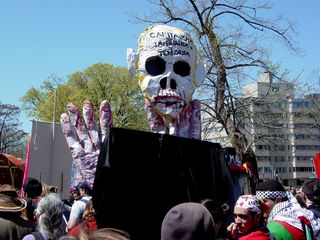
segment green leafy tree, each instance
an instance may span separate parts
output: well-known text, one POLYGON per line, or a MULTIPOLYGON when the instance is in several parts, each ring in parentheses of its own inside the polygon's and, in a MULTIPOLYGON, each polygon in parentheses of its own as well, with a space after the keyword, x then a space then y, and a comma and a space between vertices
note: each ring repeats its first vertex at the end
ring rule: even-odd
POLYGON ((88 99, 92 101, 94 108, 98 111, 101 101, 106 99, 109 103, 113 113, 114 125, 118 127, 145 130, 147 129, 147 122, 144 107, 144 99, 138 85, 137 79, 133 78, 125 67, 115 67, 109 64, 96 63, 83 71, 76 72, 70 75, 66 82, 55 76, 49 77, 42 85, 39 89, 32 88, 22 97, 23 107, 31 116, 44 121, 50 121, 54 118, 58 121, 61 114, 66 111, 66 107, 69 102, 72 102, 81 108, 83 104, 84 100, 88 99), (56 104, 55 114, 53 117, 54 107, 54 101, 56 104))
POLYGON ((71 91, 68 86, 64 83, 64 79, 60 78, 55 75, 50 75, 41 85, 39 89, 33 87, 28 90, 25 95, 21 97, 22 105, 22 109, 31 117, 45 121, 52 121, 53 117, 54 96, 56 95, 58 100, 57 103, 57 112, 65 110, 66 105, 63 106, 67 100, 68 96, 71 96, 71 91))

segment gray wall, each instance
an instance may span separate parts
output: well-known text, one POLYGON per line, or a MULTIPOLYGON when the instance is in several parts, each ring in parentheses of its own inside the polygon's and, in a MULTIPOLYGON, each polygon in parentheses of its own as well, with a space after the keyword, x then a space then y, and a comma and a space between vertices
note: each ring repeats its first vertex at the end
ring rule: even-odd
POLYGON ((70 186, 72 157, 61 129, 60 123, 55 123, 54 128, 54 136, 53 133, 53 124, 47 122, 33 121, 32 126, 32 133, 30 147, 30 159, 28 173, 28 177, 33 177, 49 185, 53 185, 58 187, 58 193, 64 198, 68 198, 69 194, 70 186))

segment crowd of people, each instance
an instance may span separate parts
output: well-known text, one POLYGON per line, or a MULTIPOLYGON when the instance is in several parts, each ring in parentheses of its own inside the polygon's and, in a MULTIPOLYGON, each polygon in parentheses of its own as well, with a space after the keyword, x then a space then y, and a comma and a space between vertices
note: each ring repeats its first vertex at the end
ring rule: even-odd
POLYGON ((46 240, 69 239, 82 239, 80 240, 95 239, 124 240, 130 239, 128 233, 119 229, 106 228, 104 229, 97 229, 97 225, 94 217, 95 211, 93 208, 91 196, 91 187, 86 183, 82 183, 76 188, 70 190, 70 195, 69 199, 62 199, 58 193, 56 187, 50 187, 46 184, 34 178, 28 178, 23 187, 23 193, 19 193, 19 191, 12 186, 7 184, 0 185, 0 240, 46 240))
MULTIPOLYGON (((284 240, 303 240, 320 239, 320 179, 311 179, 304 182, 302 187, 294 190, 285 188, 278 180, 266 180, 260 183, 257 187, 255 195, 241 195, 233 207, 225 203, 221 205, 210 199, 204 199, 199 202, 185 202, 172 207, 167 213, 163 219, 161 227, 161 240, 191 240, 236 239, 240 240, 255 239, 265 240, 269 239, 284 240), (233 221, 227 221, 228 214, 233 214, 233 221)), ((23 198, 12 186, 5 184, 0 186, 0 240, 19 240, 96 239, 125 240, 130 238, 130 234, 122 229, 106 228, 98 229, 93 206, 90 186, 83 182, 76 189, 70 189, 70 198, 62 200, 56 192, 56 188, 51 189, 45 184, 33 178, 29 178, 23 186, 23 198)))
POLYGON ((304 182, 301 188, 297 191, 287 190, 278 180, 267 180, 259 184, 257 188, 256 195, 247 195, 241 196, 236 203, 233 211, 234 217, 234 222, 227 227, 227 232, 230 239, 262 239, 290 240, 301 239, 320 239, 320 223, 319 214, 320 181, 317 179, 311 179, 304 182))

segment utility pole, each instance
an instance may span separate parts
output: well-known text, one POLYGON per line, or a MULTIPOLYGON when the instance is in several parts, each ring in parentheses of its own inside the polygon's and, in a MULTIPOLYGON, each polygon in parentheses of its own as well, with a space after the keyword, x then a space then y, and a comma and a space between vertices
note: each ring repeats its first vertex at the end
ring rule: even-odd
POLYGON ((55 123, 56 107, 56 90, 55 88, 53 93, 54 101, 53 109, 52 122, 52 137, 54 141, 55 131, 55 123))

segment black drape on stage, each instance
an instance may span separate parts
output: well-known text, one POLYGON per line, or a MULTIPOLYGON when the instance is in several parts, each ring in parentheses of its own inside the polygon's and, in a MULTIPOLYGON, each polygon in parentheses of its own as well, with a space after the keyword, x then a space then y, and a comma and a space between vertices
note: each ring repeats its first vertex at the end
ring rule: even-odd
POLYGON ((226 202, 228 193, 232 191, 233 181, 227 163, 224 158, 222 149, 219 144, 203 141, 147 132, 118 128, 111 128, 106 137, 100 153, 93 190, 93 203, 96 210, 96 217, 99 228, 106 227, 118 228, 129 232, 131 239, 160 239, 161 222, 168 210, 176 204, 189 201, 197 202, 206 198, 210 198, 220 203, 226 202))

